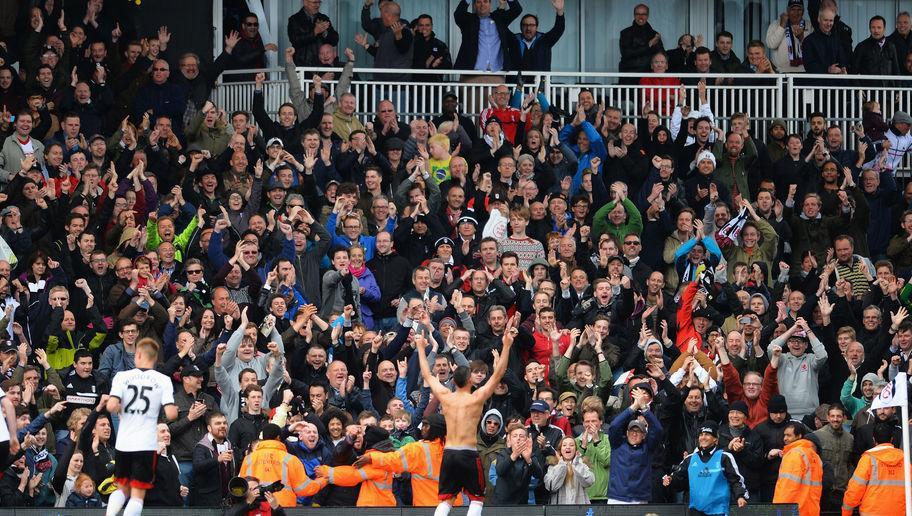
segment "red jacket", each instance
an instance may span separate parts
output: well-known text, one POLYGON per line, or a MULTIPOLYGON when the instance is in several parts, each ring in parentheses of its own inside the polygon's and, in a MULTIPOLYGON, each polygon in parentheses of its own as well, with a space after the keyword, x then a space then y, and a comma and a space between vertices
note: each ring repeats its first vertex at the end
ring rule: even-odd
POLYGON ((752 428, 768 419, 768 403, 771 397, 778 393, 778 377, 777 370, 771 366, 767 366, 763 376, 763 382, 760 394, 756 400, 750 400, 745 396, 739 374, 732 363, 722 365, 723 379, 729 403, 739 400, 745 401, 749 410, 747 424, 752 428))

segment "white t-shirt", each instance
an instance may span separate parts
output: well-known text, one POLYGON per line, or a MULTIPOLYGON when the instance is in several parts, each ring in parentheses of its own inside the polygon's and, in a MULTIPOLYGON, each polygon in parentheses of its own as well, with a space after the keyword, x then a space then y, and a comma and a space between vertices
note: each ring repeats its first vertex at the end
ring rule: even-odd
MULTIPOLYGON (((0 421, 0 442, 6 442, 10 440, 10 436, 8 428, 7 428, 5 412, 0 407, 0 418, 2 418, 2 421, 0 421)), ((0 401, 6 396, 4 391, 0 387, 0 401)))
POLYGON ((121 399, 120 421, 117 434, 115 449, 123 452, 146 451, 154 451, 158 449, 157 427, 161 406, 174 404, 173 385, 169 378, 153 369, 137 369, 117 373, 112 382, 110 395, 121 399))

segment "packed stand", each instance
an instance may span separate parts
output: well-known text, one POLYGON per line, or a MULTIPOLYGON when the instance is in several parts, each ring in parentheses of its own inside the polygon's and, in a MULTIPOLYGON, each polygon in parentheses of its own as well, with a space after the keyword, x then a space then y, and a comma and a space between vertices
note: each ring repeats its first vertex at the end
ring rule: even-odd
MULTIPOLYGON (((699 106, 656 92, 682 83, 673 76, 641 79, 646 109, 636 118, 623 106, 605 106, 584 88, 573 106, 550 105, 547 98, 500 83, 479 118, 465 116, 456 93, 442 95, 443 111, 404 121, 394 100, 377 99, 375 112, 362 117, 351 89, 356 57, 345 40, 364 46, 378 68, 530 72, 551 70, 551 49, 564 32, 564 1, 553 0, 554 13, 526 14, 518 1, 459 3, 453 15, 463 39, 455 58, 434 33, 430 15, 404 21, 397 2, 366 0, 361 15, 364 34, 340 35, 314 0, 288 20, 290 97, 273 117, 266 110, 263 72, 247 78, 256 84, 248 109, 227 113, 208 99, 223 70, 259 68, 276 48, 261 41, 256 15, 247 15, 211 65, 192 54, 171 55, 167 27, 133 41, 100 0, 89 0, 80 18, 49 1, 21 13, 17 36, 0 44, 3 146, 0 152, 0 288, 4 425, 0 427, 0 504, 5 506, 102 507, 113 493, 118 417, 108 411, 113 377, 137 366, 137 344, 151 338, 160 350, 156 370, 172 379, 177 416, 157 424, 157 478, 145 506, 219 507, 228 497, 231 478, 246 476, 252 489, 235 506, 236 515, 261 506, 435 506, 446 427, 421 365, 425 359, 436 384, 483 386, 501 364, 476 433, 489 505, 685 502, 705 514, 727 513, 729 504, 792 502, 806 515, 830 511, 877 513, 903 505, 898 408, 869 409, 871 402, 898 373, 912 371, 912 210, 912 188, 896 179, 911 142, 912 117, 898 110, 886 121, 877 102, 866 103, 862 123, 847 135, 818 111, 799 135, 776 119, 764 134, 752 134, 749 113, 713 114, 705 80, 695 81, 699 106), (313 77, 305 95, 295 66, 342 68, 313 77), (508 28, 519 17, 521 33, 508 28)), ((762 41, 750 41, 740 62, 729 33, 719 32, 712 52, 689 34, 667 53, 642 4, 620 37, 623 72, 907 74, 910 16, 903 12, 888 38, 883 17, 871 18, 870 37, 852 48, 852 30, 839 19, 834 1, 811 2, 809 19, 800 0, 790 0, 762 41)))

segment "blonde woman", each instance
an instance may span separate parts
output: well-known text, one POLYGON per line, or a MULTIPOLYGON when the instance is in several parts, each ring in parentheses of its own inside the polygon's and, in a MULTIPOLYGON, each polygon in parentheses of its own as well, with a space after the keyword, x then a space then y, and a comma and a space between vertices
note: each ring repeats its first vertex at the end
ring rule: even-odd
POLYGON ((578 454, 576 442, 572 436, 566 436, 560 442, 556 464, 551 465, 544 477, 544 485, 551 493, 550 504, 588 505, 590 501, 586 489, 595 482, 595 476, 589 465, 587 460, 578 454))

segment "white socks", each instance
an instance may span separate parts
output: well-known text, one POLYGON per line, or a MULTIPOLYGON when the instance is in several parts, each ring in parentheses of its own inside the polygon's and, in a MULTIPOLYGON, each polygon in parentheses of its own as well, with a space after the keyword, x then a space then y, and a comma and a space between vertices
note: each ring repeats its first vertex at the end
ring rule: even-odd
POLYGON ((108 505, 106 509, 106 516, 116 516, 124 505, 127 500, 124 491, 120 489, 118 489, 109 496, 108 505))
POLYGON ((450 513, 451 507, 450 503, 446 501, 441 501, 438 505, 435 511, 434 516, 446 516, 450 513))
POLYGON ((144 501, 141 499, 135 498, 131 498, 127 504, 124 510, 123 516, 141 516, 144 501))
POLYGON ((482 513, 483 503, 482 501, 472 500, 467 512, 467 516, 481 516, 482 513))

